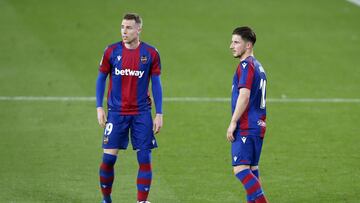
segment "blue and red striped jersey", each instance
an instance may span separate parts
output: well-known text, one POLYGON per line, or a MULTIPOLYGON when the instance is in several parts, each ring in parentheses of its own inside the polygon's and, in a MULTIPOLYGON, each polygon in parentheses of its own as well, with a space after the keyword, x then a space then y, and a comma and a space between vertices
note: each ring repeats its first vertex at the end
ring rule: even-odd
POLYGON ((109 81, 107 98, 108 110, 111 111, 117 111, 124 115, 135 115, 151 109, 151 101, 149 91, 149 84, 151 75, 160 75, 161 69, 160 57, 158 51, 153 47, 143 42, 135 49, 127 49, 122 41, 111 45, 106 48, 98 70, 106 74, 110 74, 109 81))
POLYGON ((262 137, 264 136, 266 127, 266 74, 262 66, 253 56, 249 56, 238 65, 237 69, 233 78, 232 91, 232 98, 231 102, 232 106, 232 113, 234 113, 236 106, 237 101, 239 94, 239 90, 242 88, 246 88, 250 90, 250 96, 248 105, 246 109, 240 118, 237 125, 237 130, 239 130, 241 136, 254 135, 259 135, 262 137))

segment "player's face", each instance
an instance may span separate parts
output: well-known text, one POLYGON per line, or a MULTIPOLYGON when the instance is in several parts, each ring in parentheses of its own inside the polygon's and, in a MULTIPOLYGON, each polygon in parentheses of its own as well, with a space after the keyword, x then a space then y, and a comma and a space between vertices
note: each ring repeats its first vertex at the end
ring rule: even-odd
POLYGON ((139 24, 136 23, 135 20, 126 20, 125 18, 122 22, 121 26, 121 30, 122 40, 126 43, 130 44, 138 40, 141 29, 139 25, 139 24))
POLYGON ((247 49, 248 43, 243 40, 240 35, 232 35, 232 39, 231 41, 230 48, 234 57, 237 58, 241 58, 241 56, 245 53, 247 49))

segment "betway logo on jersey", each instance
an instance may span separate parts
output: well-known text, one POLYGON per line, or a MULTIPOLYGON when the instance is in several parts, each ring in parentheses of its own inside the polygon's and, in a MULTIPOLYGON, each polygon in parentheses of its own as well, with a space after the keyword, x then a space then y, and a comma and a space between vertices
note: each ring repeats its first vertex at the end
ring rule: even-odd
POLYGON ((139 78, 143 78, 142 77, 145 71, 134 70, 128 69, 118 69, 116 66, 115 68, 115 75, 130 76, 134 76, 139 78))

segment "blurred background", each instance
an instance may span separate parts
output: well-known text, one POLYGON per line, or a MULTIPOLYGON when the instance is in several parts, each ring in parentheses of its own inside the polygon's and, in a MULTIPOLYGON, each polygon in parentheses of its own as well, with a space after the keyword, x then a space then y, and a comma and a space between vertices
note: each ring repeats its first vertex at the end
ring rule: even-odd
MULTIPOLYGON (((231 115, 229 98, 231 93, 232 78, 239 61, 233 58, 229 49, 232 31, 235 27, 247 25, 253 28, 257 35, 255 55, 267 72, 267 124, 267 128, 260 165, 260 177, 269 202, 357 202, 360 197, 359 151, 360 77, 359 57, 360 49, 360 6, 345 0, 331 1, 319 0, 289 1, 283 0, 259 1, 227 0, 168 1, 108 0, 101 1, 87 0, 64 1, 26 0, 0 0, 0 202, 100 202, 101 198, 98 183, 98 169, 101 159, 102 130, 97 123, 94 97, 98 65, 106 46, 120 40, 120 25, 124 12, 138 12, 144 20, 141 40, 155 46, 161 55, 164 104, 164 126, 157 138, 160 147, 153 152, 154 177, 149 199, 154 203, 182 202, 187 203, 228 203, 245 201, 243 187, 232 174, 230 146, 225 137, 231 115), (196 101, 185 101, 189 97, 194 97, 196 101)), ((136 202, 136 184, 137 164, 135 155, 130 146, 128 151, 121 152, 116 167, 116 179, 113 188, 113 202, 136 202)))

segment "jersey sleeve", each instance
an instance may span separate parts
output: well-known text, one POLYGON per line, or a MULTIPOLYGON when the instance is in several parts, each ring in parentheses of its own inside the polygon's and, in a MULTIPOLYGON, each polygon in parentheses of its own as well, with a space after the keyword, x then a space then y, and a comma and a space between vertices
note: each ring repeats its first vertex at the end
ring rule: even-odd
POLYGON ((238 88, 246 88, 251 90, 252 82, 253 84, 254 72, 254 67, 253 63, 250 63, 246 61, 242 61, 239 65, 237 72, 239 80, 238 83, 238 88))
POLYGON ((156 49, 152 52, 151 53, 152 58, 151 71, 151 75, 160 75, 161 73, 161 67, 160 56, 157 50, 156 49))
POLYGON ((156 113, 158 114, 162 114, 162 90, 160 76, 158 75, 154 75, 151 77, 152 83, 152 90, 153 96, 155 103, 156 113))
POLYGON ((110 73, 111 70, 110 59, 111 54, 112 50, 110 47, 107 47, 104 52, 102 59, 101 58, 100 64, 99 71, 106 74, 110 73))
POLYGON ((103 73, 99 71, 98 77, 96 83, 96 107, 102 107, 103 105, 103 99, 105 90, 107 74, 103 73))

